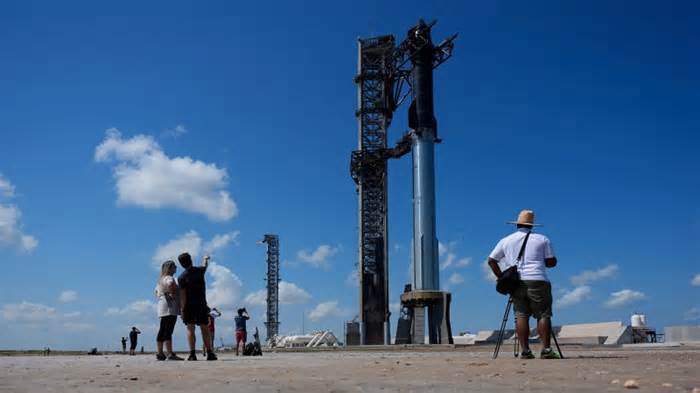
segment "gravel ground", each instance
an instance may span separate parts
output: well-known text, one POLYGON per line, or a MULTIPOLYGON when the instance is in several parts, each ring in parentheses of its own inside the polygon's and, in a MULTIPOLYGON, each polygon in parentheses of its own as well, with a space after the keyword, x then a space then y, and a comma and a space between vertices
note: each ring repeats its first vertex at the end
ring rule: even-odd
POLYGON ((222 354, 217 362, 157 362, 152 355, 64 356, 22 356, 0 357, 0 392, 180 392, 205 391, 210 393, 225 392, 366 392, 387 391, 414 392, 425 391, 458 392, 470 391, 489 392, 529 391, 604 392, 626 391, 625 381, 636 380, 639 391, 668 392, 700 392, 700 348, 584 350, 566 349, 567 360, 520 360, 513 357, 506 346, 498 360, 491 360, 489 348, 458 349, 445 351, 413 352, 408 351, 269 353, 257 358, 237 358, 231 354, 222 354))

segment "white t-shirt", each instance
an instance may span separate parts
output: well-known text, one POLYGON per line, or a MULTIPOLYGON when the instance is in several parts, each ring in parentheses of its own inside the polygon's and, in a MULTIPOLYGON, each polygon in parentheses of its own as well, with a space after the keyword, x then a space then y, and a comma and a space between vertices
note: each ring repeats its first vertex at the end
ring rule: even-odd
MULTIPOLYGON (((518 271, 522 280, 530 280, 549 281, 546 274, 545 258, 546 259, 555 257, 550 241, 546 236, 535 233, 531 233, 525 248, 523 257, 518 263, 518 271)), ((500 240, 492 252, 489 257, 503 263, 503 270, 515 264, 527 231, 527 229, 519 229, 519 230, 500 240)))
POLYGON ((158 298, 158 315, 159 317, 175 315, 176 316, 180 314, 179 291, 177 288, 177 284, 175 280, 172 276, 163 276, 158 282, 155 289, 155 293, 158 298), (169 287, 175 283, 176 289, 174 293, 170 292, 169 287))

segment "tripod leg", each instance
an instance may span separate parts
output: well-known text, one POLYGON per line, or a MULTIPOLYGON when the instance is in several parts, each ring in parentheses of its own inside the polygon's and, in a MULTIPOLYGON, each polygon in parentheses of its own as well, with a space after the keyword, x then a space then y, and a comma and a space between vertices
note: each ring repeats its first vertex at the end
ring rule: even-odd
POLYGON ((564 359, 564 357, 563 353, 562 353, 556 337, 553 326, 551 330, 551 335, 554 341, 561 359, 564 359))
POLYGON ((500 350, 501 345, 503 340, 504 332, 506 325, 512 302, 512 299, 509 298, 504 315, 501 326, 499 332, 497 342, 494 351, 493 359, 496 359, 500 350))
POLYGON ((514 357, 518 358, 519 354, 519 339, 517 325, 517 317, 514 312, 514 333, 515 331, 514 338, 514 357))

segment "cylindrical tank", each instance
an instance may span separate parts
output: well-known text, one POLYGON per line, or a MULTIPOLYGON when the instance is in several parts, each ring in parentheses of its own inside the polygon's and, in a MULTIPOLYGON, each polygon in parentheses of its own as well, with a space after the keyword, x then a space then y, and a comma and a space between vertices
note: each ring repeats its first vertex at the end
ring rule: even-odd
POLYGON ((641 314, 636 313, 631 316, 631 326, 634 328, 640 328, 645 326, 645 316, 641 314))
POLYGON ((641 321, 643 326, 646 326, 647 324, 646 315, 644 314, 640 314, 641 321))

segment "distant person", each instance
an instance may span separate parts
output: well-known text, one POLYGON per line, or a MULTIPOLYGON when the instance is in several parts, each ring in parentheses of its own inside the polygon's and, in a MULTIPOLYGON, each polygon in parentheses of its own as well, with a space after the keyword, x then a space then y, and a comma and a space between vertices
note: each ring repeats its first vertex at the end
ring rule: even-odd
POLYGON ((217 360, 216 356, 211 349, 211 341, 208 328, 209 316, 210 309, 207 305, 206 297, 205 274, 209 260, 209 256, 204 256, 201 268, 193 265, 191 257, 188 253, 184 253, 178 256, 178 261, 185 270, 178 278, 178 284, 180 288, 181 313, 182 319, 187 327, 187 335, 190 352, 188 360, 193 361, 197 360, 195 349, 195 325, 199 326, 201 331, 202 337, 204 343, 207 360, 217 360))
POLYGON ((121 340, 122 349, 122 353, 126 354, 126 347, 127 341, 126 337, 122 337, 121 340))
POLYGON ((239 348, 242 344, 241 352, 245 349, 245 347, 247 340, 247 322, 250 318, 248 313, 245 308, 240 308, 236 311, 238 315, 234 318, 235 324, 235 339, 236 345, 235 350, 236 356, 239 356, 239 348))
POLYGON ((523 350, 521 356, 524 360, 535 358, 529 347, 529 319, 532 315, 538 322, 538 331, 543 347, 540 357, 544 359, 559 359, 561 355, 551 349, 551 333, 552 300, 551 285, 546 273, 546 268, 552 268, 558 265, 550 241, 546 236, 540 234, 532 233, 534 226, 534 212, 530 210, 522 210, 519 215, 517 221, 509 223, 517 225, 517 231, 500 240, 488 258, 488 263, 496 277, 500 279, 504 275, 498 264, 501 260, 505 261, 505 267, 516 266, 520 279, 516 288, 511 292, 511 296, 516 316, 516 327, 518 339, 523 350))
MULTIPOLYGON (((212 348, 212 352, 215 348, 215 319, 222 315, 220 311, 215 307, 211 309, 209 315, 208 324, 208 328, 210 336, 211 343, 210 348, 212 348)), ((204 346, 203 350, 206 354, 206 347, 204 346)))
POLYGON ((130 349, 129 354, 131 355, 135 355, 135 351, 137 346, 138 336, 138 334, 141 334, 140 329, 139 331, 136 327, 132 327, 132 329, 130 333, 129 332, 130 349))
POLYGON ((176 265, 171 259, 162 264, 160 276, 154 292, 158 298, 158 314, 160 321, 160 327, 157 336, 157 350, 156 359, 160 361, 167 360, 185 360, 173 353, 172 346, 172 337, 177 318, 180 313, 179 288, 173 276, 177 269, 176 265), (163 347, 165 347, 167 354, 163 352, 163 347))

